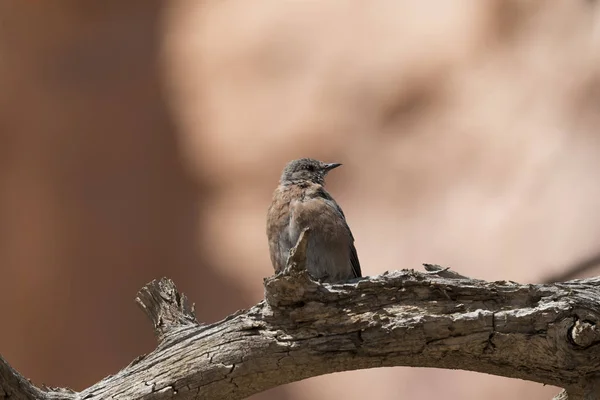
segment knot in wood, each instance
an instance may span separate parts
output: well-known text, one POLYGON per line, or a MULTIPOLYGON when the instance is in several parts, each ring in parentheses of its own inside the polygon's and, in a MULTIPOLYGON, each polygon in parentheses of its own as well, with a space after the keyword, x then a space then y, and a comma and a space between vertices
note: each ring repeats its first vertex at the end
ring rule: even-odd
POLYGON ((600 331, 595 323, 587 321, 577 320, 571 328, 569 333, 572 341, 577 346, 582 348, 586 348, 600 341, 600 331))

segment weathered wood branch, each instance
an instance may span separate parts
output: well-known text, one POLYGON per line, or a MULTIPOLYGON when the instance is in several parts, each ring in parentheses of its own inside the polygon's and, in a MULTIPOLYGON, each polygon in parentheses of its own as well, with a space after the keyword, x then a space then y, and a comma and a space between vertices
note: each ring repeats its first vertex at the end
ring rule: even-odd
POLYGON ((265 279, 265 300, 250 309, 236 313, 215 324, 199 325, 186 298, 178 293, 172 282, 166 279, 152 282, 139 292, 137 300, 152 320, 160 343, 153 352, 137 359, 121 371, 78 393, 62 389, 38 389, 22 377, 0 357, 0 399, 167 399, 176 396, 180 399, 240 399, 276 386, 310 377, 339 371, 388 366, 412 366, 460 369, 524 379, 565 388, 562 399, 597 399, 600 365, 600 277, 549 285, 522 285, 512 282, 487 282, 450 274, 446 269, 428 265, 429 272, 398 271, 335 285, 314 282, 303 269, 306 239, 304 234, 282 274, 265 279))

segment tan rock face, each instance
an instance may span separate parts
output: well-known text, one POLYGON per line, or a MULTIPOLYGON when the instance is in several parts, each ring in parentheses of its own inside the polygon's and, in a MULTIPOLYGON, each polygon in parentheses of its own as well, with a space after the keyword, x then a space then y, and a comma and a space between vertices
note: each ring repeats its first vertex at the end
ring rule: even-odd
MULTIPOLYGON (((484 278, 534 282, 598 250, 600 187, 597 183, 600 164, 600 12, 595 2, 454 1, 451 6, 413 1, 281 1, 175 2, 137 1, 105 3, 102 7, 73 0, 53 5, 29 1, 0 3, 0 162, 0 301, 3 317, 0 351, 16 368, 36 382, 81 388, 116 370, 153 346, 150 328, 132 301, 136 291, 153 277, 168 276, 197 303, 199 320, 213 321, 262 298, 262 278, 271 273, 264 229, 265 212, 283 165, 291 158, 309 156, 345 164, 328 177, 328 187, 343 207, 354 234, 364 274, 376 274, 388 269, 418 268, 422 261, 451 266, 463 274, 484 278)), ((548 398, 556 389, 460 372, 401 369, 380 369, 327 376, 296 383, 256 398, 324 399, 342 395, 346 398, 504 398, 513 394, 548 398)))

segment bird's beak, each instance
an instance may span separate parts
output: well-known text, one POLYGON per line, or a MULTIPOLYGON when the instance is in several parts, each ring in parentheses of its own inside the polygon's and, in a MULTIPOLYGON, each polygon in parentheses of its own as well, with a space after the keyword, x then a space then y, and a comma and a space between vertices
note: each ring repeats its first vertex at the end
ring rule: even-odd
POLYGON ((327 171, 327 172, 342 165, 341 163, 327 163, 329 164, 325 164, 324 167, 325 171, 327 171))

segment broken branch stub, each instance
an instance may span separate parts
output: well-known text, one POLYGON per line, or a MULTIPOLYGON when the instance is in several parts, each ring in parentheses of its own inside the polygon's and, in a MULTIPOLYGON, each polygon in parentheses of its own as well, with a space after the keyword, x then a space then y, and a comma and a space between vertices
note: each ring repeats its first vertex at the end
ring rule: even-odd
POLYGON ((318 290, 321 286, 310 277, 306 267, 306 255, 310 233, 309 228, 305 228, 301 233, 296 244, 291 250, 285 267, 281 272, 264 280, 265 294, 265 298, 268 304, 275 308, 302 302, 308 292, 318 290))
POLYGON ((194 305, 190 304, 185 294, 179 292, 172 280, 165 278, 158 280, 154 280, 142 288, 138 293, 136 298, 136 302, 146 314, 153 324, 155 334, 160 342, 164 340, 171 330, 178 328, 194 326, 198 325, 195 315, 194 305))

